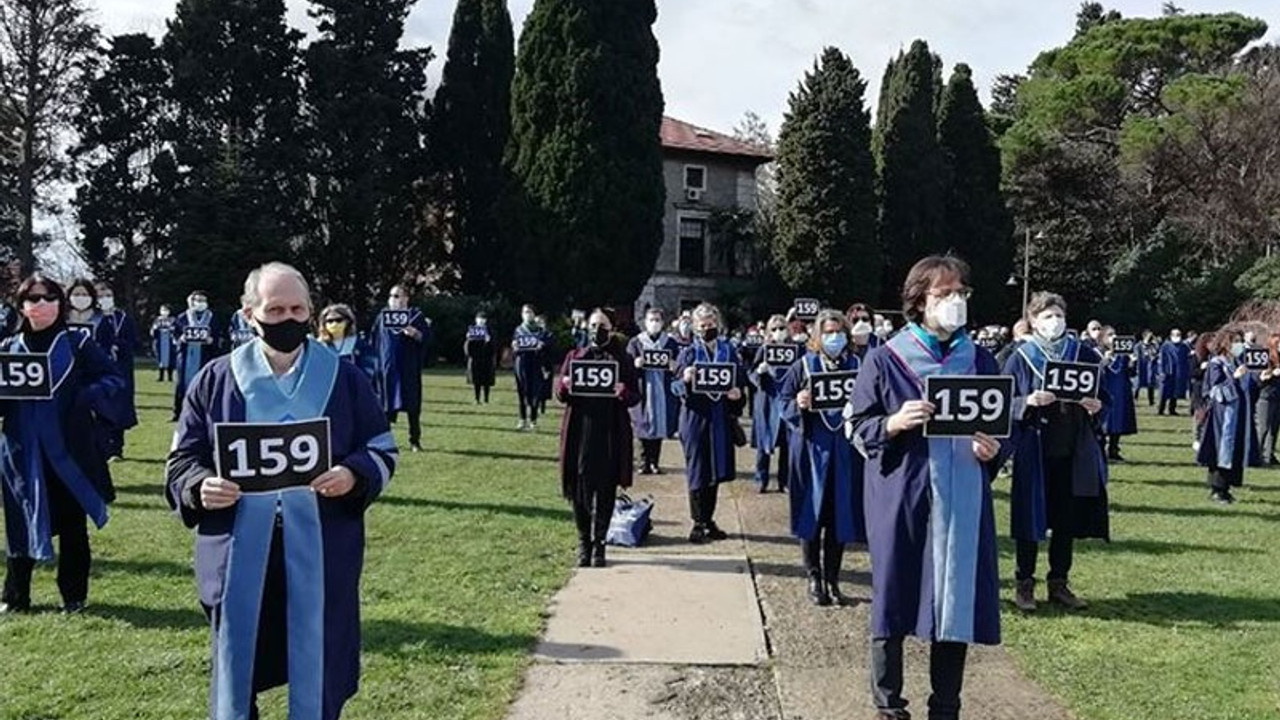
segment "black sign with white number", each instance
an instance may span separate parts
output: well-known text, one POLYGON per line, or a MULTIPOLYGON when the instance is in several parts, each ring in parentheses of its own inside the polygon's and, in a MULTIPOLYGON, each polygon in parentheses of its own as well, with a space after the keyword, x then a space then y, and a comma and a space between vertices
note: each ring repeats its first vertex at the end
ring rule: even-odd
POLYGON ((1042 389, 1054 394, 1059 401, 1076 402, 1089 398, 1097 398, 1100 389, 1101 367, 1093 364, 1051 360, 1046 362, 1042 389))
POLYGON ((411 311, 407 310, 398 310, 386 309, 381 312, 381 316, 382 324, 385 329, 394 330, 404 329, 411 324, 411 311))
POLYGON ((842 409, 851 397, 855 387, 857 371, 840 371, 836 372, 813 373, 810 377, 811 409, 822 411, 842 409))
POLYGON ((615 396, 615 386, 619 381, 619 370, 618 363, 614 361, 575 360, 570 362, 569 372, 570 382, 570 394, 577 396, 615 396))
POLYGON ((799 347, 793 344, 769 344, 765 346, 764 353, 764 362, 772 366, 778 367, 791 366, 799 357, 799 347))
POLYGON ((94 326, 88 323, 71 323, 67 323, 67 328, 69 331, 76 332, 87 338, 93 338, 94 326))
POLYGON ((673 358, 672 352, 667 349, 644 349, 642 352, 642 367, 645 369, 659 369, 664 370, 669 369, 673 358))
POLYGON ((1250 370, 1267 370, 1270 366, 1270 352, 1265 348, 1248 348, 1244 350, 1243 359, 1244 365, 1250 370))
POLYGON ((699 394, 716 395, 726 393, 736 387, 736 366, 731 363, 708 363, 694 363, 694 380, 692 386, 692 392, 699 394))
POLYGON ((797 319, 809 321, 816 318, 821 308, 821 304, 817 299, 809 298, 796 298, 793 303, 794 314, 797 319))
POLYGON ((999 349, 1000 343, 998 339, 990 337, 983 337, 985 338, 980 338, 975 342, 978 346, 993 352, 999 349))
POLYGON ((305 486, 331 468, 331 442, 329 419, 320 419, 286 423, 220 423, 215 425, 216 469, 220 477, 237 483, 243 492, 264 492, 293 487, 305 486))
POLYGON ((1120 355, 1129 355, 1134 353, 1137 346, 1137 339, 1133 336, 1115 336, 1112 341, 1112 348, 1114 353, 1120 355))
POLYGON ((48 356, 43 354, 21 353, 0 353, 0 400, 47 399, 52 398, 52 383, 48 356))
POLYGON ((764 338, 758 334, 749 334, 745 336, 744 341, 745 346, 754 348, 759 347, 764 344, 764 338))
POLYGON ((198 344, 203 345, 212 343, 212 337, 211 328, 207 326, 186 326, 183 331, 182 342, 190 344, 198 344))
POLYGON ((924 426, 924 436, 937 438, 952 437, 970 437, 979 432, 995 438, 1010 437, 1012 422, 1012 400, 1015 380, 1009 376, 930 376, 925 381, 925 398, 936 407, 932 416, 924 426))

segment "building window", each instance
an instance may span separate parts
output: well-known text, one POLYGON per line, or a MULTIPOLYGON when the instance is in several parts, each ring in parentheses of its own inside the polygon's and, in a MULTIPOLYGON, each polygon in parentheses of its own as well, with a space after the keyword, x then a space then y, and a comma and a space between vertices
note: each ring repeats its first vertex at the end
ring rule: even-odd
POLYGON ((681 217, 679 221, 679 273, 693 275, 703 275, 706 271, 707 220, 702 218, 687 218, 681 217))
POLYGON ((706 191, 706 168, 703 166, 691 165, 684 165, 684 185, 686 190, 691 190, 706 191))

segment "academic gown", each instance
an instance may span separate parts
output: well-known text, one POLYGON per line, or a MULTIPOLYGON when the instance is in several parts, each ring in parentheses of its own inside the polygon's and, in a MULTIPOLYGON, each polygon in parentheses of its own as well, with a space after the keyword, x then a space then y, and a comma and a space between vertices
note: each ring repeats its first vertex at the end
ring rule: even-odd
POLYGON ((315 340, 310 340, 292 379, 292 391, 272 375, 258 340, 212 362, 197 377, 183 405, 166 468, 166 498, 186 526, 196 529, 194 565, 199 599, 210 615, 215 651, 211 699, 215 720, 240 720, 249 695, 290 681, 290 720, 332 720, 358 688, 360 657, 359 582, 363 564, 366 508, 384 491, 395 470, 398 454, 387 419, 367 377, 352 363, 342 362, 315 340), (215 475, 214 428, 222 422, 277 422, 283 418, 303 420, 326 416, 330 421, 332 463, 351 469, 357 483, 348 495, 332 499, 298 489, 256 494, 291 508, 301 503, 301 515, 284 514, 270 541, 272 556, 262 586, 249 582, 238 586, 238 595, 227 594, 243 575, 234 573, 238 555, 232 551, 253 520, 262 520, 243 496, 239 504, 217 511, 204 510, 197 499, 201 480, 215 475), (321 569, 302 578, 323 587, 292 594, 279 560, 295 552, 321 569), (283 623, 270 622, 297 611, 315 631, 284 638, 283 623), (217 652, 222 643, 257 648, 251 669, 245 670, 243 657, 217 652), (318 516, 318 541, 299 546, 290 540, 292 517, 298 517, 297 532, 314 531, 318 516), (263 589, 257 624, 252 621, 252 602, 246 612, 242 607, 257 586, 263 589), (227 665, 226 683, 218 676, 223 659, 234 658, 239 662, 227 665), (231 609, 249 614, 248 621, 232 623, 231 609), (254 634, 265 634, 269 641, 256 645, 254 634), (236 522, 241 508, 246 508, 245 522, 236 522), (301 709, 294 712, 295 690, 301 709), (291 644, 303 651, 289 652, 291 644))
POLYGON ((1253 414, 1254 409, 1250 400, 1252 387, 1256 382, 1256 376, 1251 372, 1238 380, 1233 376, 1237 366, 1235 361, 1219 355, 1209 360, 1201 394, 1208 411, 1205 415, 1204 435, 1196 456, 1197 463, 1202 466, 1227 470, 1233 486, 1243 485, 1243 469, 1235 466, 1236 445, 1243 442, 1243 458, 1245 466, 1256 467, 1263 465, 1253 414))
POLYGON ((384 322, 384 314, 380 312, 375 322, 372 335, 374 348, 378 359, 380 393, 385 413, 393 413, 420 408, 422 403, 422 370, 424 365, 425 347, 429 339, 430 327, 421 311, 410 307, 407 311, 410 315, 409 325, 417 330, 421 337, 415 339, 407 335, 399 328, 386 328, 384 322))
POLYGON ((1102 379, 1103 385, 1109 397, 1109 403, 1101 413, 1101 423, 1104 434, 1110 436, 1124 436, 1137 434, 1138 430, 1137 425, 1133 386, 1130 373, 1133 359, 1127 355, 1117 355, 1103 368, 1102 379))
POLYGON ((1153 388, 1158 387, 1158 377, 1160 347, 1154 343, 1139 343, 1134 351, 1137 359, 1137 372, 1136 387, 1140 389, 1153 388))
POLYGON ((710 395, 692 392, 683 381, 684 370, 699 362, 731 363, 735 368, 735 385, 740 391, 746 382, 746 373, 737 361, 737 355, 730 342, 718 338, 710 350, 702 342, 696 342, 683 349, 678 357, 672 388, 673 394, 681 400, 679 433, 686 460, 686 476, 689 489, 695 491, 736 479, 735 449, 729 424, 744 400, 731 401, 724 395, 710 395))
POLYGON ((153 322, 150 333, 152 341, 152 350, 153 356, 156 360, 158 369, 172 369, 176 364, 174 334, 175 320, 171 318, 156 318, 153 322))
MULTIPOLYGON (((639 372, 640 391, 642 398, 641 403, 632 409, 632 417, 635 435, 642 440, 662 440, 674 437, 677 431, 680 403, 671 390, 672 374, 669 369, 644 369, 639 372)), ((646 333, 642 333, 629 340, 626 351, 632 361, 642 357, 644 350, 668 350, 673 360, 679 357, 681 347, 669 334, 661 333, 654 339, 646 333)))
POLYGON ((495 383, 496 367, 496 357, 492 334, 488 326, 473 325, 468 328, 466 338, 464 342, 464 353, 466 360, 466 376, 468 384, 478 387, 489 388, 493 387, 495 383))
POLYGON ((355 365, 373 382, 376 376, 378 361, 377 357, 371 345, 362 337, 351 336, 336 340, 321 343, 338 354, 339 358, 355 365))
MULTIPOLYGON (((741 352, 743 366, 747 369, 748 380, 755 390, 752 395, 752 425, 751 446, 771 454, 777 449, 784 429, 783 408, 780 392, 784 384, 784 379, 793 366, 771 367, 767 373, 758 373, 759 362, 753 360, 761 359, 761 354, 751 349, 744 347, 741 352)), ((801 357, 805 352, 803 346, 797 346, 801 357)))
POLYGON ((574 349, 567 354, 555 383, 556 397, 565 407, 560 430, 560 447, 562 494, 566 499, 575 500, 584 489, 593 489, 611 484, 620 487, 628 487, 632 484, 634 467, 634 445, 629 409, 641 401, 638 372, 618 342, 612 341, 606 348, 587 347, 574 349), (571 363, 576 360, 612 360, 618 363, 619 381, 625 386, 621 397, 589 397, 572 395, 559 378, 568 377, 571 363))
MULTIPOLYGON (((1045 468, 1046 454, 1043 437, 1050 413, 1066 412, 1086 413, 1079 405, 1058 403, 1045 407, 1032 407, 1025 404, 1026 396, 1043 386, 1044 353, 1035 342, 1025 342, 1007 360, 1003 373, 1015 377, 1015 419, 1020 428, 1017 438, 1011 488, 1011 535, 1016 540, 1045 541, 1051 528, 1048 509, 1048 476, 1045 468)), ((1109 541, 1108 466, 1091 419, 1085 418, 1080 424, 1074 442, 1075 452, 1071 459, 1073 481, 1069 528, 1052 528, 1058 532, 1066 531, 1076 538, 1100 538, 1109 541)), ((1062 360, 1098 365, 1102 359, 1075 339, 1067 338, 1062 360)), ((1114 400, 1103 387, 1098 398, 1104 403, 1100 414, 1105 414, 1114 400)))
POLYGON ((173 336, 176 347, 175 381, 175 413, 181 408, 183 399, 188 388, 199 371, 218 355, 218 327, 212 311, 206 310, 202 312, 188 310, 178 316, 174 323, 173 336), (184 338, 188 327, 208 327, 210 342, 202 343, 189 342, 184 338))
POLYGON ((137 326, 132 317, 123 311, 118 309, 105 316, 106 322, 111 325, 114 338, 112 357, 125 380, 125 390, 121 393, 122 411, 120 416, 124 426, 122 430, 136 426, 138 422, 136 411, 135 386, 134 370, 135 366, 135 358, 138 348, 137 326))
POLYGON ((872 576, 871 634, 874 639, 912 635, 927 640, 996 644, 1000 642, 996 533, 990 484, 1013 447, 1010 440, 1000 440, 1000 454, 987 464, 976 461, 969 438, 929 439, 918 429, 889 438, 886 421, 908 401, 922 399, 925 374, 998 375, 1000 370, 991 354, 958 333, 947 356, 921 338, 918 326, 909 325, 883 345, 869 353, 861 368, 849 412, 851 441, 865 460, 865 509, 872 576))
POLYGON ((1190 367, 1191 363, 1190 348, 1186 343, 1166 341, 1160 348, 1159 363, 1159 378, 1162 398, 1174 398, 1181 399, 1187 396, 1190 378, 1190 367))
MULTIPOLYGON (((51 512, 47 482, 60 482, 99 529, 107 523, 107 507, 116 497, 106 460, 95 438, 96 416, 118 421, 113 414, 119 411, 118 395, 124 390, 124 380, 105 352, 78 331, 57 331, 48 350, 53 391, 53 400, 0 401, 4 442, 0 446, 0 471, 8 555, 44 561, 53 558, 51 538, 60 532, 56 519, 61 513, 51 512)), ((21 332, 0 342, 0 352, 29 352, 26 335, 21 332)))
POLYGON ((254 329, 242 313, 235 313, 231 315, 228 324, 228 347, 233 350, 253 340, 256 336, 254 329))
POLYGON ((544 370, 550 337, 545 331, 521 324, 515 329, 512 342, 514 353, 513 371, 519 388, 528 400, 536 400, 543 397, 545 380, 544 370))
POLYGON ((810 387, 810 374, 820 372, 858 371, 863 363, 858 356, 846 350, 831 369, 825 369, 819 355, 810 350, 784 372, 782 384, 777 393, 781 416, 788 433, 789 491, 792 535, 803 540, 813 540, 817 537, 822 506, 827 493, 832 493, 835 537, 841 543, 866 543, 866 523, 863 510, 864 496, 864 460, 846 439, 844 424, 844 407, 826 411, 802 411, 795 400, 799 392, 810 387))

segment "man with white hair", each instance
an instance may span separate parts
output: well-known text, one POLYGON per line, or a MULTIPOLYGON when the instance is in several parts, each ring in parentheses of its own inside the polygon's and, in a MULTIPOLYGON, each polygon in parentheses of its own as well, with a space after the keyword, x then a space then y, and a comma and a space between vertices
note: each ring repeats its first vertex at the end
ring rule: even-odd
POLYGON ((211 363, 196 376, 185 399, 166 468, 168 502, 188 527, 196 528, 195 569, 200 601, 210 620, 214 637, 209 716, 218 720, 257 719, 257 692, 288 683, 290 716, 294 720, 334 720, 357 689, 360 651, 359 582, 364 550, 364 510, 386 488, 399 456, 385 415, 365 373, 309 337, 313 309, 307 283, 297 269, 272 262, 253 271, 246 280, 241 312, 255 330, 257 338, 211 363))

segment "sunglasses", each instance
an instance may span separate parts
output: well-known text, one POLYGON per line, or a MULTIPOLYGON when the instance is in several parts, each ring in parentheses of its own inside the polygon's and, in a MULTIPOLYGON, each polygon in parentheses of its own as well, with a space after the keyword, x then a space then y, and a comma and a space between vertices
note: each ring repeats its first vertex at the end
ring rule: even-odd
POLYGON ((323 321, 325 325, 337 325, 346 324, 347 320, 340 318, 330 318, 323 321))
POLYGON ((59 300, 59 296, 52 294, 28 294, 21 299, 25 302, 56 302, 59 300))

